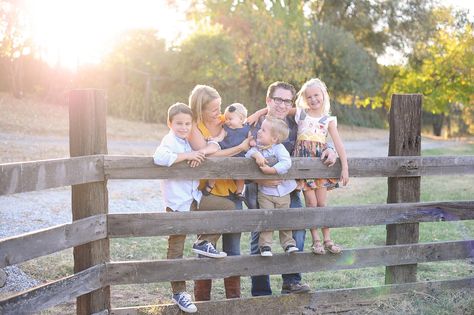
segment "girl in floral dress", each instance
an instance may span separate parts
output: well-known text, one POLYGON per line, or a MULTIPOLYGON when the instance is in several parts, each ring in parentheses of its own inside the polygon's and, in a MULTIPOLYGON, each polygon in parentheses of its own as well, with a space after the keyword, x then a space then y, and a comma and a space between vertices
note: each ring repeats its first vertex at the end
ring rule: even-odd
MULTIPOLYGON (((337 129, 337 117, 329 115, 330 109, 329 97, 326 86, 320 79, 311 79, 305 83, 297 94, 295 119, 298 125, 298 132, 294 155, 296 157, 321 157, 321 154, 327 147, 326 139, 328 134, 331 136, 336 150, 339 156, 342 168, 340 178, 313 178, 300 180, 298 188, 302 189, 305 199, 306 207, 326 207, 327 191, 338 187, 340 182, 345 186, 349 182, 348 164, 345 150, 337 129)), ((342 251, 342 247, 333 242, 330 237, 330 232, 328 227, 322 227, 323 242, 321 242, 317 228, 310 229, 313 241, 312 248, 312 252, 316 254, 324 254, 328 251, 336 255, 342 251)))

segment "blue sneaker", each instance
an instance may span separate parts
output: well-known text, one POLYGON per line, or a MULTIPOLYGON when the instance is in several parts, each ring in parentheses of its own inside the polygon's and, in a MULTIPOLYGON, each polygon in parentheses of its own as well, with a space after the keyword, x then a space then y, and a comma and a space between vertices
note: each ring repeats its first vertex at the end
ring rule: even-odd
POLYGON ((190 313, 194 313, 198 310, 197 309, 195 305, 191 300, 191 296, 186 292, 180 292, 172 295, 172 300, 183 312, 190 313))
POLYGON ((228 255, 224 252, 220 252, 216 250, 212 244, 207 241, 203 241, 199 244, 195 243, 194 242, 193 247, 192 251, 203 256, 214 258, 223 258, 227 256, 228 255))

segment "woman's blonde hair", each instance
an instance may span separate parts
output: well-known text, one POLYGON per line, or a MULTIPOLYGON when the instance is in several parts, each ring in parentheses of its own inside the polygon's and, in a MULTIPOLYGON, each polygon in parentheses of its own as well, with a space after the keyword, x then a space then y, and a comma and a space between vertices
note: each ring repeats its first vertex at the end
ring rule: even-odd
POLYGON ((247 117, 248 111, 244 105, 240 103, 234 103, 228 106, 227 106, 224 112, 224 116, 225 115, 229 113, 236 113, 241 117, 242 121, 245 121, 247 117))
POLYGON ((303 84, 303 85, 297 94, 296 105, 297 107, 305 109, 309 107, 307 101, 305 94, 307 89, 314 86, 320 88, 323 93, 323 115, 329 115, 330 111, 330 102, 326 84, 318 78, 312 78, 303 84))
POLYGON ((268 122, 270 126, 270 133, 278 139, 278 144, 284 141, 288 138, 289 134, 289 128, 285 121, 281 119, 276 118, 267 116, 265 119, 268 122))
POLYGON ((203 121, 202 113, 205 108, 205 106, 215 99, 221 98, 217 90, 212 87, 205 85, 196 85, 191 92, 189 99, 189 105, 193 113, 193 119, 198 123, 203 121))

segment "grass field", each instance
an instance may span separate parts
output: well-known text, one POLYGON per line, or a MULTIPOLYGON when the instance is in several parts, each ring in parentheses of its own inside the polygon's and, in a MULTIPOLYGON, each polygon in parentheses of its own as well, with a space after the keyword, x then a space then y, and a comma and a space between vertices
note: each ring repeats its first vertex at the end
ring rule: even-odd
MULTIPOLYGON (((427 296, 420 293, 377 302, 362 309, 360 314, 367 312, 374 314, 468 314, 474 307, 472 288, 467 290, 447 291, 439 296, 427 296)), ((383 285, 385 268, 377 267, 351 270, 310 273, 304 274, 303 280, 315 290, 338 288, 345 288, 383 285)), ((347 188, 336 190, 329 193, 329 205, 356 205, 385 203, 387 194, 387 178, 353 178, 347 188)), ((474 176, 460 176, 446 177, 435 176, 421 178, 421 201, 473 200, 474 195, 474 176)), ((116 261, 162 259, 166 257, 166 237, 111 239, 111 260, 116 261)), ((170 286, 167 282, 154 284, 113 286, 112 291, 112 303, 114 307, 170 303, 170 286)), ((22 264, 22 268, 32 276, 46 281, 72 274, 72 250, 67 250, 56 254, 47 256, 22 264)), ((474 221, 452 222, 420 223, 420 242, 426 242, 469 239, 474 239, 474 221)), ((353 248, 385 244, 386 231, 384 226, 345 228, 332 229, 332 238, 345 248, 353 248)), ((474 272, 474 260, 463 260, 418 264, 418 280, 441 280, 472 276, 474 272)), ((468 144, 446 150, 425 150, 422 155, 474 155, 474 144, 468 144)), ((213 299, 224 299, 223 280, 214 281, 213 299)), ((250 277, 242 277, 242 297, 250 297, 250 277)), ((249 254, 249 233, 243 233, 241 243, 242 254, 249 254)), ((281 277, 274 274, 271 278, 273 292, 279 293, 281 286, 281 277)), ((51 309, 44 314, 58 314, 74 306, 71 304, 51 309)), ((194 236, 189 236, 187 242, 185 256, 192 257, 190 249, 194 236)), ((306 250, 309 250, 311 242, 309 233, 307 233, 306 250)), ((192 293, 192 280, 187 284, 192 293)))

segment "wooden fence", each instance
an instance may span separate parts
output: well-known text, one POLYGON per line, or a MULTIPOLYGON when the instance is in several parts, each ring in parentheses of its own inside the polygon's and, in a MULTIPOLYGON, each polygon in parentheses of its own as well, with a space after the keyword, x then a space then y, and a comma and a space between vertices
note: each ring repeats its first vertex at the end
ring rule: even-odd
MULTIPOLYGON (((170 168, 155 166, 151 157, 108 156, 105 134, 105 105, 103 92, 96 90, 72 91, 70 97, 70 136, 71 158, 0 165, 0 195, 17 193, 71 185, 73 222, 38 231, 0 240, 0 268, 32 259, 73 247, 75 267, 73 275, 0 300, 0 314, 19 314, 36 312, 77 298, 77 314, 136 314, 153 311, 158 314, 176 314, 178 308, 173 305, 147 306, 111 309, 109 286, 113 285, 229 277, 236 275, 248 276, 261 274, 263 268, 267 274, 349 269, 379 266, 386 266, 386 285, 378 287, 328 290, 305 294, 258 297, 196 303, 200 313, 251 314, 283 314, 303 305, 315 307, 340 300, 365 301, 383 294, 403 293, 414 290, 428 292, 441 289, 474 287, 474 278, 468 278, 438 281, 416 282, 416 263, 474 258, 474 240, 424 243, 418 243, 418 222, 474 220, 474 200, 419 203, 419 176, 465 174, 474 174, 474 156, 420 157, 420 129, 421 97, 417 95, 393 95, 392 102, 389 155, 397 155, 383 158, 350 158, 349 163, 351 177, 389 177, 389 189, 388 204, 335 207, 216 212, 108 214, 107 180, 116 179, 205 178, 273 178, 277 176, 263 176, 252 161, 241 158, 211 158, 191 172, 183 162, 170 168), (198 259, 110 262, 109 238, 155 236, 175 234, 219 233, 288 229, 305 229, 316 226, 341 227, 387 225, 387 246, 347 249, 340 255, 319 256, 306 252, 293 255, 277 254, 265 261, 258 256, 233 256, 221 260, 198 259)), ((328 169, 318 160, 294 158, 293 168, 283 178, 337 177, 340 172, 340 164, 328 169)))

